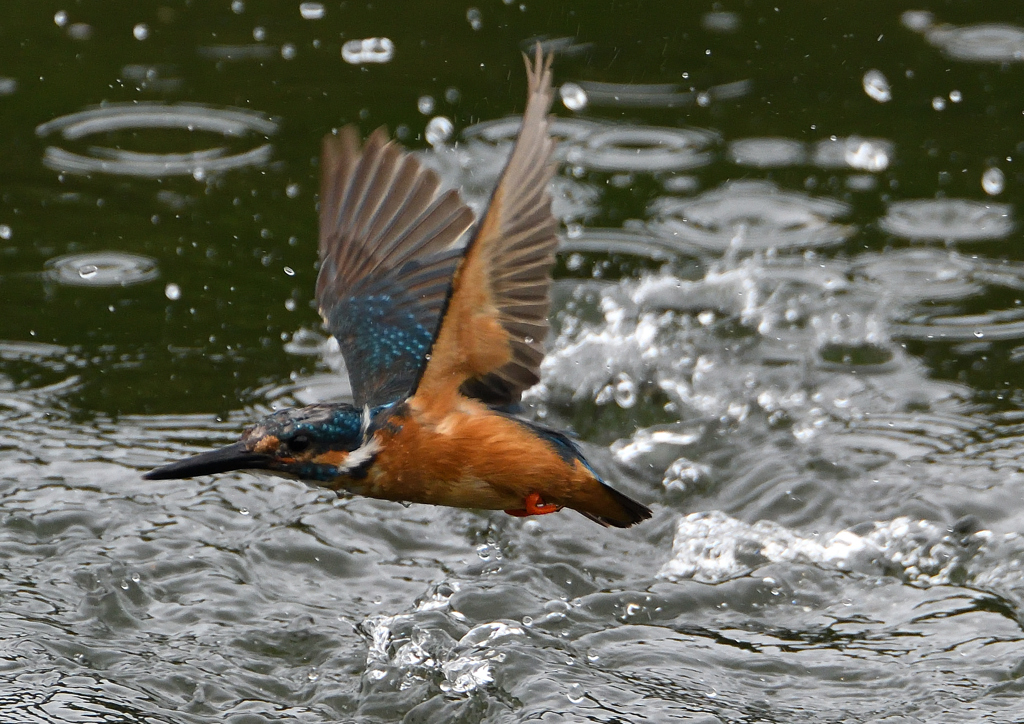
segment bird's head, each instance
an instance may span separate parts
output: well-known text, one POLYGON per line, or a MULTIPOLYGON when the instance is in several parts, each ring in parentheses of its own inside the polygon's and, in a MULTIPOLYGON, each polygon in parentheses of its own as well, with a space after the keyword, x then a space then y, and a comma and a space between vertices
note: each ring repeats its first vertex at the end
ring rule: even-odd
POLYGON ((273 413, 246 429, 239 441, 225 447, 196 455, 152 470, 142 477, 154 480, 187 478, 237 470, 260 470, 321 484, 327 484, 340 476, 361 477, 372 462, 377 451, 375 442, 368 433, 370 426, 370 412, 345 404, 318 404, 302 408, 281 410, 273 413))

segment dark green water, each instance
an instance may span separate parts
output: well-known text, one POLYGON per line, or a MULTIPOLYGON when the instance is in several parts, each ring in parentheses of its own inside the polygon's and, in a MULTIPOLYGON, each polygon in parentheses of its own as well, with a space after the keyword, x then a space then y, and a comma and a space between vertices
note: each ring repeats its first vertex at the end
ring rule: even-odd
POLYGON ((533 3, 66 2, 8 0, 0 17, 0 595, 0 722, 495 722, 499 721, 900 722, 1018 721, 1024 669, 1024 481, 1018 460, 1024 434, 1024 250, 1020 225, 1024 150, 1024 16, 1011 3, 533 3), (576 430, 603 476, 655 509, 655 519, 630 531, 606 531, 569 512, 527 521, 491 514, 337 498, 287 481, 237 474, 193 481, 142 482, 144 469, 233 439, 248 421, 272 408, 346 396, 347 382, 313 308, 319 138, 336 126, 388 127, 481 209, 508 153, 526 87, 520 53, 539 39, 556 53, 561 168, 553 190, 566 241, 558 263, 551 346, 542 384, 528 394, 531 415, 576 430), (451 136, 425 138, 449 119, 451 136))

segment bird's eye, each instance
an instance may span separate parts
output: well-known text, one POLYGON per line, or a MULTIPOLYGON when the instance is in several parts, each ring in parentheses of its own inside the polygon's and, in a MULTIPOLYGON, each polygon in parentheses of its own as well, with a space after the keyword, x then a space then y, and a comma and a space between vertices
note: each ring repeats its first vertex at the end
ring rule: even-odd
POLYGON ((310 441, 308 437, 304 435, 297 435, 288 440, 288 447, 295 452, 301 452, 307 449, 310 445, 310 441))

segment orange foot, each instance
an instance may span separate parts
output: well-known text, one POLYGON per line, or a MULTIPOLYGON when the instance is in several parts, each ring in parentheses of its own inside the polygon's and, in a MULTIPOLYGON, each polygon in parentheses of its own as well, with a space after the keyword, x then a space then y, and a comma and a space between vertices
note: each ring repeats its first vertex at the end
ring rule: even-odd
POLYGON ((560 510, 562 506, 554 504, 544 504, 539 493, 534 492, 525 496, 525 509, 517 509, 505 510, 504 512, 512 516, 519 517, 548 514, 556 512, 560 510))

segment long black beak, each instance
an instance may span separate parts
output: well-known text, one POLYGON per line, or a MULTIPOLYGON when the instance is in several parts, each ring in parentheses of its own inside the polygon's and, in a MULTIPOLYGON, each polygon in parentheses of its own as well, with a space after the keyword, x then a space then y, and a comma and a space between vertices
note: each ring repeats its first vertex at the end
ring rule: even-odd
POLYGON ((219 449, 203 453, 154 469, 143 475, 144 479, 157 480, 179 479, 245 469, 265 469, 271 459, 268 455, 255 453, 248 450, 243 442, 238 442, 219 449))

